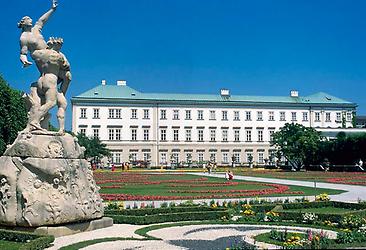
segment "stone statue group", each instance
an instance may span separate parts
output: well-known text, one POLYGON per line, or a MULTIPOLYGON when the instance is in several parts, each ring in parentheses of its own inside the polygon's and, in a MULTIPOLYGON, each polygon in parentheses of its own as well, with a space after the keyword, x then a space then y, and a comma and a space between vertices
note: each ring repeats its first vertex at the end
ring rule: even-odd
POLYGON ((33 26, 32 19, 28 16, 23 17, 17 25, 22 31, 20 38, 20 59, 24 68, 32 65, 27 56, 29 54, 34 61, 40 73, 39 79, 35 82, 31 84, 31 91, 27 98, 29 109, 29 117, 26 132, 34 132, 46 134, 50 133, 48 130, 50 115, 49 110, 57 104, 58 108, 57 116, 59 124, 59 130, 58 134, 64 135, 65 112, 67 104, 65 96, 71 79, 70 65, 64 54, 60 52, 63 44, 63 39, 52 37, 46 42, 42 34, 42 28, 51 16, 56 10, 58 5, 57 1, 53 0, 51 9, 41 16, 37 22, 33 26))
POLYGON ((20 59, 25 68, 33 64, 27 58, 29 52, 40 73, 38 80, 31 85, 31 91, 28 96, 29 104, 29 117, 26 129, 20 132, 12 145, 8 145, 6 150, 0 158, 0 225, 28 227, 39 227, 96 220, 103 216, 104 208, 99 192, 99 188, 96 184, 90 164, 84 157, 85 148, 80 146, 76 138, 69 134, 64 132, 64 117, 67 104, 65 94, 71 80, 70 65, 64 54, 60 52, 63 42, 61 38, 50 38, 46 43, 41 32, 44 25, 57 8, 57 2, 53 0, 51 8, 33 25, 31 17, 24 16, 18 24, 22 31, 20 38, 20 44, 21 48, 20 59), (58 108, 57 116, 59 121, 60 128, 58 132, 48 132, 49 110, 57 104, 58 108))

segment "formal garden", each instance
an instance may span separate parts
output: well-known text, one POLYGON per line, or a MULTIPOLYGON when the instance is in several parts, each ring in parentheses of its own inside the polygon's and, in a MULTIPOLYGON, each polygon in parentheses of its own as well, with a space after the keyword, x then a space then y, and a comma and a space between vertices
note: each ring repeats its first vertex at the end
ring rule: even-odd
MULTIPOLYGON (((243 239, 227 243, 231 241, 215 242, 223 249, 255 249, 253 242, 263 242, 279 246, 285 249, 342 249, 346 247, 358 247, 366 245, 366 203, 347 203, 330 201, 328 195, 324 194, 318 196, 315 202, 310 202, 303 198, 292 202, 286 200, 271 202, 260 200, 225 201, 220 203, 213 200, 206 204, 197 205, 189 201, 180 204, 176 203, 163 203, 159 209, 149 206, 141 208, 126 208, 123 202, 108 202, 106 214, 114 219, 115 223, 129 223, 141 225, 145 225, 134 232, 142 238, 115 238, 101 239, 83 242, 64 247, 61 249, 77 249, 102 242, 122 240, 158 241, 163 239, 154 236, 156 230, 171 228, 172 230, 191 225, 208 225, 218 230, 219 225, 228 228, 236 227, 244 231, 263 228, 265 232, 256 234, 253 241, 243 239), (167 224, 157 224, 155 223, 172 222, 167 224)), ((182 241, 179 246, 185 246, 182 241)))
POLYGON ((295 186, 289 185, 266 183, 237 180, 228 181, 223 178, 210 177, 208 174, 204 177, 181 173, 174 174, 154 173, 139 173, 117 172, 95 172, 94 176, 97 183, 101 188, 100 192, 103 199, 107 201, 132 201, 136 200, 141 201, 176 200, 185 199, 185 200, 206 199, 219 199, 274 196, 305 196, 316 195, 321 193, 336 194, 344 192, 339 190, 295 186))

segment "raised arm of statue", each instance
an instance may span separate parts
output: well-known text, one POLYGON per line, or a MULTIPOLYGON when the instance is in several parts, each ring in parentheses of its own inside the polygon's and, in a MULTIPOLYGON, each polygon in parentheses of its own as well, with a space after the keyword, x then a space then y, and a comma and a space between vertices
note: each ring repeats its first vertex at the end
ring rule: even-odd
POLYGON ((35 27, 37 26, 40 29, 42 29, 44 25, 48 20, 52 14, 56 9, 58 5, 57 0, 53 0, 52 6, 50 10, 49 10, 39 18, 40 19, 36 22, 35 27))

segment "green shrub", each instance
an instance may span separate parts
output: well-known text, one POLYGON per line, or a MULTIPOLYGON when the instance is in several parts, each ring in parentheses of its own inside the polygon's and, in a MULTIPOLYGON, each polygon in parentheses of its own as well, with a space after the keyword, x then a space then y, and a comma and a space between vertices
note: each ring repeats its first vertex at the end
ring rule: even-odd
POLYGON ((121 210, 105 210, 105 214, 108 215, 124 215, 137 216, 141 216, 157 214, 161 214, 174 213, 185 212, 214 211, 222 209, 223 208, 213 208, 205 206, 190 206, 186 207, 176 206, 174 207, 152 208, 135 209, 121 210))
POLYGON ((50 246, 50 245, 54 240, 54 236, 49 236, 51 235, 45 236, 39 235, 27 232, 14 231, 10 230, 0 230, 0 239, 8 241, 24 243, 20 248, 22 250, 33 250, 44 249, 50 246))

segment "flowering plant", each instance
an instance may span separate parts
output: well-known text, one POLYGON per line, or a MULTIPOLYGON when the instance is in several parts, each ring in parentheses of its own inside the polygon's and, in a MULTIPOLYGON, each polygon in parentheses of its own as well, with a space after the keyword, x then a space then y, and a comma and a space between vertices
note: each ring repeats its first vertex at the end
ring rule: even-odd
POLYGON ((275 222, 280 221, 280 218, 278 213, 271 211, 265 213, 264 221, 269 222, 275 222))
POLYGON ((329 201, 330 199, 329 195, 325 193, 323 193, 316 196, 316 201, 329 201))
POLYGON ((344 217, 343 218, 340 222, 340 225, 345 228, 347 228, 354 229, 359 228, 365 225, 366 223, 366 219, 359 216, 352 215, 348 215, 344 217))
POLYGON ((302 219, 304 220, 302 220, 304 223, 311 224, 315 222, 317 220, 318 216, 313 213, 304 213, 306 214, 302 214, 302 219))

